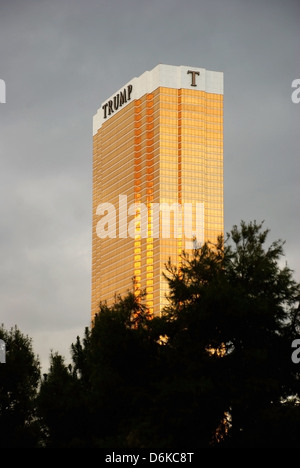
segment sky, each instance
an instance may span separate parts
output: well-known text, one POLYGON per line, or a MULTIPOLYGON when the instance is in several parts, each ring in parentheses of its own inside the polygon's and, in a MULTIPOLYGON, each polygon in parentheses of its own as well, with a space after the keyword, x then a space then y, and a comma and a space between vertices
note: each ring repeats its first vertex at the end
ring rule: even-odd
POLYGON ((92 161, 92 117, 104 101, 132 79, 153 68, 160 63, 204 68, 224 72, 224 197, 225 233, 242 221, 264 221, 264 227, 270 229, 269 240, 285 240, 283 261, 294 271, 294 278, 300 282, 299 217, 300 187, 299 183, 300 129, 300 104, 292 101, 292 82, 300 77, 300 0, 133 0, 0 0, 0 78, 6 85, 5 102, 0 104, 0 321, 7 330, 16 325, 23 333, 31 338, 34 352, 39 358, 44 372, 49 368, 51 351, 60 353, 69 363, 71 346, 90 324, 91 283, 92 161))

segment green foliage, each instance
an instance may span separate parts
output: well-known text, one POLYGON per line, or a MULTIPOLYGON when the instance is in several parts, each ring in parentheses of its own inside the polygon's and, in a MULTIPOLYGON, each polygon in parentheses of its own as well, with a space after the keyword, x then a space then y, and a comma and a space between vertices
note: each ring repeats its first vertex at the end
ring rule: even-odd
MULTIPOLYGON (((19 434, 30 426, 32 435, 34 419, 43 437, 43 446, 51 448, 122 448, 187 449, 234 447, 297 447, 300 434, 300 372, 291 359, 292 342, 300 334, 299 310, 300 286, 293 280, 293 273, 282 261, 284 244, 281 240, 267 244, 269 231, 263 229, 263 223, 242 223, 214 245, 207 243, 191 255, 183 254, 180 269, 169 263, 164 273, 169 285, 169 304, 159 317, 151 317, 143 302, 143 295, 137 296, 130 292, 124 297, 117 297, 113 305, 100 304, 99 311, 91 328, 86 328, 82 339, 78 338, 71 347, 72 364, 67 367, 62 356, 51 353, 49 371, 42 381, 37 400, 35 400, 38 372, 30 344, 19 332, 3 335, 9 350, 10 370, 3 381, 7 387, 1 386, 0 416, 9 422, 14 446, 22 445, 19 434)), ((6 365, 0 365, 0 371, 6 371, 6 365)))
POLYGON ((281 401, 292 395, 299 397, 299 372, 291 360, 291 342, 297 335, 297 326, 299 322, 299 310, 298 306, 300 294, 299 284, 292 279, 292 271, 286 266, 280 269, 279 262, 283 252, 283 245, 281 241, 274 242, 266 249, 265 244, 269 230, 262 231, 262 224, 242 222, 239 229, 236 225, 228 235, 223 250, 221 238, 218 245, 210 248, 207 244, 190 258, 184 256, 182 269, 176 272, 169 264, 166 275, 169 280, 171 305, 166 311, 171 328, 169 345, 176 348, 182 359, 199 370, 204 375, 213 375, 215 379, 211 396, 217 400, 222 399, 223 412, 230 415, 231 424, 223 427, 227 446, 246 446, 255 440, 254 433, 264 422, 264 415, 269 415, 281 408, 281 401), (218 356, 219 365, 214 369, 213 359, 206 362, 205 370, 201 369, 200 362, 205 363, 204 351, 218 356), (199 363, 195 362, 195 355, 199 363))
POLYGON ((44 430, 44 443, 46 447, 53 448, 71 447, 74 439, 81 440, 84 436, 85 426, 84 417, 84 401, 82 395, 82 390, 76 377, 72 371, 72 366, 66 366, 63 357, 56 353, 51 353, 49 373, 44 376, 44 380, 42 381, 38 399, 39 414, 44 430))
POLYGON ((0 447, 3 448, 30 448, 38 446, 40 438, 40 429, 36 417, 36 398, 40 375, 40 365, 38 360, 33 353, 31 340, 20 332, 17 327, 12 328, 7 332, 2 324, 0 331, 0 338, 6 343, 6 364, 0 364, 0 447))

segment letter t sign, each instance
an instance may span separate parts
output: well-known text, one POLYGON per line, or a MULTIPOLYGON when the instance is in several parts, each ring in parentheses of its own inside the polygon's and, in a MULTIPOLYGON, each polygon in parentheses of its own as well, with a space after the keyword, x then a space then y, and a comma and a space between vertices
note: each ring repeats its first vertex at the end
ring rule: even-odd
POLYGON ((196 81, 196 75, 198 75, 199 77, 200 73, 201 72, 189 70, 188 69, 187 74, 191 74, 192 76, 191 86, 197 86, 196 81))

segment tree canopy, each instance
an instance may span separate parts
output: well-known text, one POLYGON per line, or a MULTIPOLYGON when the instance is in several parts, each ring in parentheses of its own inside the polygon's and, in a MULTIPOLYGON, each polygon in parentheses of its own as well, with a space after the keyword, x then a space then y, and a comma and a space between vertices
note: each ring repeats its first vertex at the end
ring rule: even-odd
POLYGON ((212 389, 219 394, 209 393, 209 397, 221 402, 225 417, 223 421, 223 444, 230 446, 273 446, 295 444, 294 436, 300 432, 300 419, 295 432, 286 430, 277 419, 277 431, 274 435, 272 419, 287 417, 293 407, 294 415, 300 412, 296 403, 299 396, 299 371, 291 359, 291 344, 299 329, 299 286, 293 278, 293 272, 286 266, 280 267, 284 243, 280 240, 265 246, 270 230, 263 230, 263 224, 242 222, 240 227, 234 226, 225 242, 220 238, 217 246, 205 245, 190 257, 184 256, 182 265, 179 270, 169 264, 166 273, 170 289, 170 305, 166 313, 170 324, 169 345, 177 348, 184 361, 199 370, 198 362, 206 363, 204 374, 214 378, 212 389), (213 359, 204 359, 207 351, 213 359))
POLYGON ((39 427, 36 420, 36 399, 40 377, 40 364, 33 351, 31 339, 27 336, 23 335, 20 330, 16 327, 6 330, 3 325, 0 328, 0 338, 5 343, 6 353, 5 363, 0 364, 0 448, 28 448, 38 446, 40 438, 39 427))
MULTIPOLYGON (((159 316, 152 317, 144 304, 143 294, 128 293, 125 297, 117 297, 112 307, 100 302, 98 313, 91 327, 86 327, 83 338, 79 338, 71 345, 72 363, 67 366, 63 357, 55 353, 51 355, 49 372, 42 380, 37 399, 35 399, 36 377, 34 360, 28 359, 32 366, 28 402, 34 399, 37 410, 34 414, 40 426, 43 447, 139 448, 171 448, 181 449, 258 447, 297 447, 300 434, 300 373, 298 365, 292 360, 292 344, 299 336, 299 308, 300 286, 293 278, 293 272, 282 261, 284 254, 282 241, 268 242, 269 231, 261 223, 241 221, 240 226, 234 226, 225 239, 221 236, 216 245, 206 243, 188 255, 184 252, 179 268, 169 263, 163 273, 169 285, 168 305, 159 316)), ((29 412, 22 420, 30 421, 29 412)), ((3 392, 1 398, 2 408, 5 400, 3 392)))

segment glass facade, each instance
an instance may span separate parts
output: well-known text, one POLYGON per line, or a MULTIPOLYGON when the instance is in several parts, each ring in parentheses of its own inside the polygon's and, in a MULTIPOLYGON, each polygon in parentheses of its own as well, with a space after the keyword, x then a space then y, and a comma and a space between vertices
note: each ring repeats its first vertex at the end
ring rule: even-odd
MULTIPOLYGON (((223 230, 223 93, 199 88, 194 84, 174 87, 168 86, 154 83, 147 92, 141 91, 122 107, 101 123, 93 134, 93 218, 92 251, 92 317, 99 311, 99 301, 107 301, 109 306, 118 294, 125 295, 127 290, 146 290, 146 303, 151 313, 158 314, 166 303, 167 285, 162 274, 169 259, 179 267, 182 250, 190 250, 194 245, 193 238, 200 228, 201 232, 197 238, 202 242, 208 240, 214 242, 223 230)), ((170 72, 175 73, 178 67, 173 67, 170 72)))

